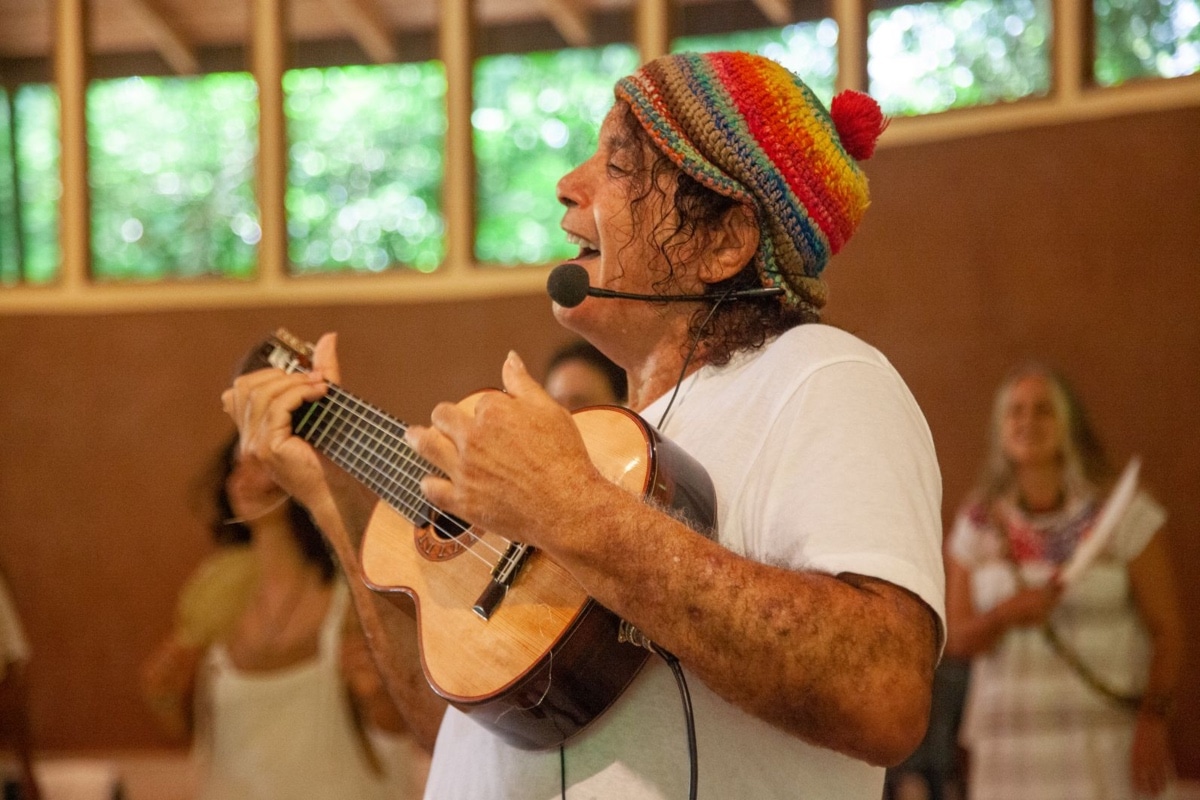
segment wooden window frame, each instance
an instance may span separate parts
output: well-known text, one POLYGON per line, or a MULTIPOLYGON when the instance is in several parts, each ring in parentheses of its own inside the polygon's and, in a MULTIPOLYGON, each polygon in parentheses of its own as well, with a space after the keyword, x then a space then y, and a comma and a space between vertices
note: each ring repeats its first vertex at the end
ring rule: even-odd
MULTIPOLYGON (((446 256, 439 269, 427 275, 395 270, 381 274, 293 275, 288 274, 286 219, 287 146, 284 121, 282 79, 286 63, 286 0, 252 0, 251 69, 260 87, 259 157, 256 188, 262 232, 254 280, 218 279, 165 280, 143 284, 95 282, 90 278, 90 202, 87 177, 86 94, 88 83, 87 0, 56 0, 54 16, 55 51, 54 70, 61 106, 61 168, 60 243, 62 261, 58 280, 49 285, 0 288, 0 313, 75 313, 192 308, 416 302, 531 294, 542 291, 550 265, 483 269, 474 261, 475 167, 470 121, 476 34, 472 0, 442 0, 438 48, 447 79, 447 129, 443 199, 446 224, 446 256)), ((896 119, 878 146, 885 149, 1048 125, 1200 105, 1200 76, 1132 82, 1115 88, 1090 85, 1090 0, 1053 0, 1052 89, 1047 97, 896 119)), ((867 78, 867 0, 830 0, 832 15, 839 27, 838 88, 864 88, 867 78)), ((673 31, 671 0, 636 0, 634 18, 634 42, 644 61, 668 52, 673 31)))

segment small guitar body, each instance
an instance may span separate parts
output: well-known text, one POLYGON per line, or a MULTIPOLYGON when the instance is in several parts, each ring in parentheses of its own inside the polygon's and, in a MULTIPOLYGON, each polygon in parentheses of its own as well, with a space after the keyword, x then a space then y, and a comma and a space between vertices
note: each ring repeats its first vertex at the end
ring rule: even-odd
MULTIPOLYGON (((434 691, 515 746, 528 750, 558 746, 603 713, 632 681, 650 654, 640 633, 591 598, 567 571, 535 548, 505 539, 431 507, 418 490, 421 477, 438 471, 403 442, 404 424, 332 386, 326 397, 295 412, 295 432, 381 497, 367 526, 360 553, 363 576, 369 587, 385 596, 410 595, 416 607, 420 650, 425 673, 434 691)), ((702 467, 630 410, 601 405, 576 411, 574 418, 594 465, 607 479, 686 520, 697 531, 710 535, 715 525, 716 502, 711 482, 702 467)), ((290 371, 308 370, 308 347, 282 330, 260 348, 265 363, 290 371)), ((459 403, 469 413, 483 392, 459 403)))

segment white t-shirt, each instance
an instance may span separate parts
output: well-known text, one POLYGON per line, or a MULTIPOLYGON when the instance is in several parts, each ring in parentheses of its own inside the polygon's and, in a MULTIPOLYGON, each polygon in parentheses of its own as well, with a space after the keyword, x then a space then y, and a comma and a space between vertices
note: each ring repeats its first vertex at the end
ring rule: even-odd
MULTIPOLYGON (((717 492, 720 543, 755 561, 832 574, 851 572, 882 578, 916 593, 944 620, 944 579, 941 561, 940 478, 931 437, 919 408, 896 371, 878 351, 845 332, 822 325, 805 325, 787 332, 764 349, 740 356, 723 368, 705 367, 684 382, 663 433, 707 468, 717 492)), ((794 738, 724 701, 691 674, 688 679, 697 730, 700 798, 802 798, 809 800, 880 797, 884 770, 794 738)), ((567 798, 674 799, 687 797, 690 770, 682 702, 670 671, 654 657, 608 712, 567 743, 565 754, 567 798)), ((549 800, 561 794, 559 751, 524 751, 511 747, 452 707, 442 723, 425 797, 431 800, 549 800)), ((655 425, 668 401, 664 396, 642 414, 655 425)))

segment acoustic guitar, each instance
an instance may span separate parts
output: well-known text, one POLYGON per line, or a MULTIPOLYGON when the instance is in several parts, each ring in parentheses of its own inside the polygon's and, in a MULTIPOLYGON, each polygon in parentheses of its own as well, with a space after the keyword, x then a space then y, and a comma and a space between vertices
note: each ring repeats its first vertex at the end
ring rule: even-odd
MULTIPOLYGON (((414 600, 423 670, 435 692, 519 749, 542 749, 558 746, 602 714, 629 685, 650 655, 649 644, 641 633, 591 598, 568 572, 536 548, 501 537, 431 506, 420 491, 420 479, 441 472, 404 442, 405 424, 332 384, 324 398, 300 407, 293 416, 293 431, 379 497, 360 549, 362 573, 371 590, 397 600, 406 594, 414 600)), ((633 412, 613 405, 578 409, 573 416, 595 467, 609 480, 684 520, 693 530, 712 536, 717 503, 711 481, 702 467, 633 412)), ((290 373, 310 371, 312 347, 280 329, 253 354, 245 369, 272 366, 290 373)), ((470 413, 484 392, 478 392, 458 404, 470 413)))

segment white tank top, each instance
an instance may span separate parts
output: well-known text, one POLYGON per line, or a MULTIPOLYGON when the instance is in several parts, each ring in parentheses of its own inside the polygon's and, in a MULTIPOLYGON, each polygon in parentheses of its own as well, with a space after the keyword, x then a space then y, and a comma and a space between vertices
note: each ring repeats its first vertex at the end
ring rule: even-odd
POLYGON ((371 771, 352 717, 347 691, 339 669, 342 622, 347 608, 348 591, 340 581, 335 586, 319 637, 318 653, 313 659, 285 668, 264 672, 245 672, 235 667, 223 642, 211 646, 206 657, 209 712, 207 730, 197 730, 196 749, 201 772, 200 800, 342 800, 356 798, 383 800, 388 796, 386 778, 371 771))

